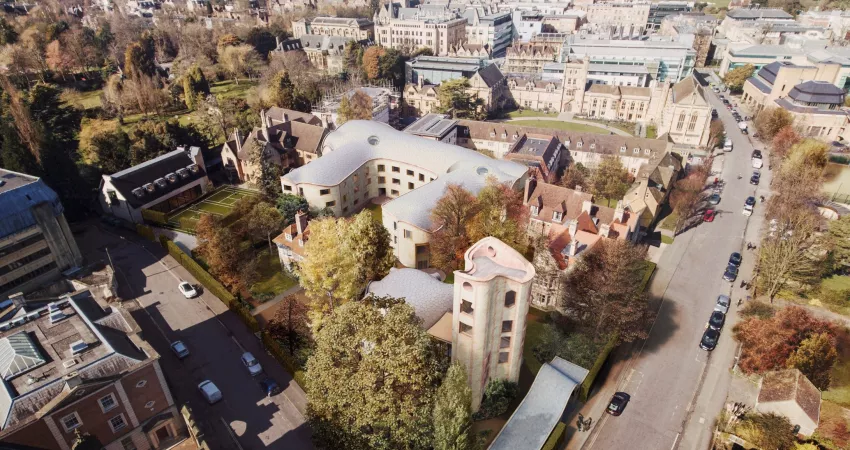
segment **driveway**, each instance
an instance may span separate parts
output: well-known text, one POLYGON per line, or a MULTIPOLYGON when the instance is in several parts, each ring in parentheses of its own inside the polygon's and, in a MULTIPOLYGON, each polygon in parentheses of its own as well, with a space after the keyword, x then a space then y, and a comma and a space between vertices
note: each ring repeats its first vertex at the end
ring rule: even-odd
POLYGON ((186 280, 196 285, 197 281, 156 244, 146 241, 134 234, 99 224, 93 225, 76 238, 88 261, 111 259, 116 269, 120 294, 142 329, 143 336, 160 354, 161 365, 177 403, 190 405, 212 448, 229 449, 312 449, 311 434, 305 420, 306 398, 302 390, 283 369, 263 350, 259 341, 225 305, 213 295, 206 292, 196 299, 186 299, 175 289, 179 280, 186 280), (266 398, 256 382, 241 363, 240 355, 249 350, 261 363, 266 374, 272 376, 285 391, 272 398, 266 398), (198 394, 196 385, 206 379, 212 380, 223 393, 223 401, 208 406, 198 394), (182 361, 173 356, 169 345, 176 340, 183 340, 192 354, 182 361))
POLYGON ((657 319, 647 340, 635 346, 635 354, 618 378, 606 381, 599 395, 606 399, 615 389, 631 393, 631 401, 621 417, 613 417, 603 414, 582 448, 602 450, 620 448, 673 449, 705 449, 709 447, 714 420, 726 398, 737 347, 730 332, 738 319, 736 301, 747 295, 740 287, 740 280, 750 280, 756 252, 744 250, 746 242, 758 242, 757 236, 763 222, 764 204, 757 204, 753 215, 748 218, 741 213, 747 196, 769 195, 770 173, 763 168, 761 184, 757 187, 749 184, 752 145, 748 136, 741 134, 731 114, 713 93, 708 92, 709 100, 717 110, 734 145, 734 151, 726 154, 722 174, 725 185, 715 222, 701 224, 676 237, 660 258, 650 289, 651 297, 660 302, 657 319), (713 352, 702 351, 697 345, 719 294, 730 295, 733 301, 719 344, 713 352), (723 281, 721 277, 731 252, 740 252, 745 256, 739 278, 734 284, 723 281))

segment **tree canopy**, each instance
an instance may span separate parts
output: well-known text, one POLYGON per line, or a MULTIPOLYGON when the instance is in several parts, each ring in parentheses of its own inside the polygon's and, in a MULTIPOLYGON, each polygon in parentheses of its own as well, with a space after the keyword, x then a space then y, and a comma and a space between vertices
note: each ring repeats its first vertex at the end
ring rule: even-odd
POLYGON ((745 81, 752 76, 755 71, 755 66, 751 64, 746 64, 746 65, 737 67, 728 71, 724 77, 723 80, 727 87, 733 92, 740 92, 743 88, 745 81))
POLYGON ((623 166, 619 158, 615 156, 603 157, 591 176, 590 185, 590 190, 593 195, 604 198, 610 201, 622 198, 625 195, 632 183, 633 178, 623 166))
POLYGON ((478 448, 476 439, 472 429, 472 414, 471 409, 472 394, 469 385, 466 370, 459 362, 454 362, 450 366, 435 396, 433 412, 434 436, 434 450, 474 450, 478 448))
POLYGON ((451 113, 454 118, 481 120, 486 117, 486 113, 484 109, 483 101, 469 92, 470 86, 468 79, 462 77, 457 79, 446 81, 439 86, 438 93, 439 106, 438 110, 442 113, 451 113))
POLYGON ((373 103, 372 98, 361 89, 357 89, 350 98, 343 94, 338 111, 338 116, 337 125, 341 125, 350 120, 371 120, 373 116, 373 103))

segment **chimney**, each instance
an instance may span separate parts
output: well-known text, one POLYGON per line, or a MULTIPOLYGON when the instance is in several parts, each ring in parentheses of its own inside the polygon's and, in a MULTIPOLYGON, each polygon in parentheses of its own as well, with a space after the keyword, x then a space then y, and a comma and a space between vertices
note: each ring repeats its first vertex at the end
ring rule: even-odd
POLYGON ((574 191, 578 192, 579 193, 583 192, 583 187, 579 185, 576 185, 574 189, 574 191))
POLYGON ((303 234, 307 227, 308 223, 308 215, 303 211, 298 211, 295 216, 295 219, 298 235, 303 238, 303 234))
POLYGON ((599 235, 606 238, 610 237, 610 225, 608 224, 604 224, 600 226, 600 228, 599 235))
POLYGON ((418 87, 421 89, 423 87, 424 83, 424 78, 421 74, 419 77, 418 75, 418 87))
POLYGON ((624 218, 624 207, 621 199, 617 203, 615 211, 614 219, 619 222, 622 223, 624 218))
POLYGON ((77 372, 73 371, 65 375, 62 379, 67 383, 69 389, 72 389, 82 384, 82 380, 77 372))
POLYGON ((240 131, 237 127, 234 131, 234 135, 236 143, 236 147, 237 153, 241 152, 242 146, 242 136, 240 131))
POLYGON ((530 176, 526 179, 524 191, 524 202, 526 203, 529 201, 531 193, 533 192, 536 187, 537 181, 535 178, 530 176))
POLYGON ((268 129, 268 125, 265 120, 265 117, 261 117, 262 123, 262 134, 264 138, 265 142, 270 142, 269 132, 268 129))
POLYGON ((573 257, 577 255, 578 246, 578 242, 574 240, 570 240, 572 241, 568 244, 567 251, 568 256, 573 257))
POLYGON ((570 236, 573 237, 575 236, 578 230, 578 221, 574 219, 570 222, 568 231, 569 231, 570 236))
POLYGON ((588 200, 584 200, 582 204, 582 212, 587 212, 589 216, 590 214, 591 216, 592 208, 592 202, 588 200))

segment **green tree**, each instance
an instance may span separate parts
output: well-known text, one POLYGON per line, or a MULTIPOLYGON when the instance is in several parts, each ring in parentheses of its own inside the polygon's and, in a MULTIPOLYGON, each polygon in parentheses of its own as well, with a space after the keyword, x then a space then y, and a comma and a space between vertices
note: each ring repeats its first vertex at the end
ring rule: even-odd
POLYGON ((272 337, 287 344, 290 355, 295 355, 296 348, 303 344, 309 340, 310 332, 308 324, 308 310, 307 306, 301 303, 295 295, 288 295, 282 299, 278 305, 274 317, 269 321, 268 330, 272 337))
POLYGON ((724 82, 731 92, 736 93, 742 91, 745 81, 752 76, 755 71, 755 66, 751 64, 746 64, 746 65, 737 67, 727 72, 723 79, 724 82))
POLYGON ((830 221, 828 230, 827 239, 831 249, 833 257, 836 263, 844 267, 850 266, 850 216, 846 215, 834 220, 830 221))
POLYGON ((354 449, 428 449, 433 445, 432 434, 431 409, 440 371, 433 342, 424 331, 412 307, 401 302, 391 302, 383 308, 369 302, 349 302, 334 311, 316 335, 315 351, 307 362, 307 380, 308 416, 314 432, 313 436, 320 447, 354 449))
POLYGON ((373 102, 370 96, 360 89, 357 89, 351 97, 343 96, 338 111, 338 125, 341 125, 350 120, 372 120, 373 102))
POLYGON ((252 27, 248 32, 245 38, 245 43, 250 44, 263 60, 267 60, 270 52, 276 48, 276 35, 264 27, 252 27))
POLYGON ((283 193, 277 198, 277 207, 282 216, 284 226, 288 226, 295 222, 295 216, 299 211, 308 212, 309 210, 309 205, 307 201, 304 197, 283 193))
POLYGON ((109 174, 118 172, 131 166, 130 149, 132 143, 128 134, 114 121, 91 120, 85 123, 79 135, 79 153, 83 162, 97 167, 104 173, 109 174))
POLYGON ((576 163, 569 166, 565 171, 561 179, 559 184, 564 187, 571 189, 576 189, 576 187, 588 188, 589 172, 581 163, 576 163))
POLYGON ((389 48, 384 54, 379 57, 379 64, 380 78, 390 81, 399 89, 403 86, 405 79, 405 63, 407 59, 403 53, 399 50, 394 48, 389 48))
POLYGON ((360 72, 363 61, 364 50, 362 45, 358 41, 351 40, 346 43, 344 54, 345 65, 350 72, 360 72))
POLYGON ((254 149, 250 156, 252 165, 260 168, 260 172, 254 183, 261 193, 263 198, 267 201, 273 201, 281 195, 282 189, 280 180, 281 172, 280 167, 269 159, 269 152, 274 151, 256 139, 253 144, 254 149))
POLYGON ((296 95, 294 86, 287 71, 283 70, 278 72, 269 80, 268 91, 269 101, 273 104, 280 107, 290 109, 294 109, 296 105, 296 95))
POLYGON ((124 66, 124 71, 127 76, 131 78, 137 78, 141 75, 152 76, 156 75, 155 52, 155 47, 153 39, 150 33, 144 33, 139 41, 135 42, 128 46, 125 53, 124 66))
POLYGON ((771 140, 783 129, 793 125, 794 118, 791 113, 784 109, 779 107, 771 107, 760 110, 754 119, 754 124, 762 139, 765 140, 771 140))
POLYGON ((383 224, 373 220, 369 211, 364 211, 354 216, 354 221, 350 221, 346 234, 347 239, 344 243, 346 250, 357 256, 358 265, 354 268, 357 272, 356 281, 360 286, 360 290, 365 290, 367 284, 374 280, 380 279, 387 275, 395 262, 394 252, 390 243, 391 239, 389 232, 383 224))
POLYGON ((219 65, 221 69, 232 77, 236 84, 238 84, 240 76, 247 76, 250 78, 257 73, 262 65, 261 58, 251 45, 241 45, 219 47, 219 65))
POLYGON ((472 243, 467 231, 466 225, 474 218, 478 211, 477 198, 458 184, 449 184, 431 212, 431 219, 434 231, 430 242, 431 264, 447 273, 463 267, 463 255, 472 243))
POLYGON ((198 95, 208 95, 210 92, 210 88, 209 83, 200 67, 194 65, 186 71, 183 77, 184 101, 189 109, 195 109, 196 105, 195 104, 198 95))
POLYGON ((796 439, 793 431, 793 427, 788 418, 774 413, 749 413, 735 426, 735 434, 762 449, 781 450, 788 450, 793 449, 796 439))
POLYGON ((837 360, 836 341, 835 337, 827 333, 816 333, 802 341, 799 346, 789 357, 786 364, 789 368, 798 368, 819 390, 826 391, 830 388, 832 370, 837 360))
POLYGON ((590 183, 590 189, 594 196, 598 196, 607 200, 610 206, 611 202, 621 199, 627 192, 632 182, 632 177, 623 166, 619 158, 615 156, 602 157, 602 159, 593 173, 590 183))
POLYGON ((2 142, 0 149, 1 163, 3 168, 7 170, 30 174, 36 176, 42 176, 42 170, 40 165, 31 152, 22 142, 16 130, 11 117, 4 115, 0 121, 0 142, 2 142))
POLYGON ((180 145, 205 147, 209 146, 208 142, 194 127, 181 125, 175 120, 164 121, 156 120, 146 120, 138 123, 130 134, 132 142, 130 153, 132 164, 136 165, 175 150, 180 145))
POLYGON ((454 362, 449 368, 435 396, 433 412, 434 435, 433 446, 434 450, 474 450, 478 448, 475 435, 472 430, 472 417, 471 408, 472 394, 468 383, 466 369, 458 362, 454 362))
POLYGON ((489 177, 484 188, 479 191, 477 198, 478 209, 474 219, 467 223, 467 231, 471 243, 489 236, 496 237, 521 253, 525 253, 528 245, 527 239, 528 211, 522 200, 522 193, 511 189, 508 185, 500 183, 495 177, 489 177))
POLYGON ((438 89, 439 112, 444 113, 450 113, 456 118, 479 120, 483 119, 486 114, 483 107, 483 101, 474 96, 468 92, 470 85, 468 79, 464 78, 459 78, 452 80, 443 82, 438 89))
POLYGON ((486 387, 483 398, 478 412, 475 413, 474 418, 478 420, 488 419, 494 417, 504 414, 517 394, 517 384, 504 379, 490 379, 486 387))
POLYGON ((282 229, 282 216, 275 206, 266 202, 259 202, 253 208, 248 216, 248 229, 251 234, 266 237, 268 242, 270 254, 274 252, 270 236, 279 234, 282 229))
POLYGON ((4 17, 0 17, 0 46, 10 45, 16 43, 18 39, 18 34, 14 27, 4 17))

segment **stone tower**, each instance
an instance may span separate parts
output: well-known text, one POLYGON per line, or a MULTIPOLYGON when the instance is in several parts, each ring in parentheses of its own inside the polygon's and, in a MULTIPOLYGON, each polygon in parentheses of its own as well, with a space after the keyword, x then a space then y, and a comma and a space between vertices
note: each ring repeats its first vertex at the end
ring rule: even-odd
POLYGON ((486 385, 490 379, 506 379, 514 382, 518 381, 521 366, 527 314, 529 307, 531 287, 535 272, 534 266, 518 252, 495 237, 487 237, 474 244, 465 253, 465 271, 455 271, 452 330, 452 361, 458 361, 466 367, 472 394, 472 411, 478 411, 486 385))

